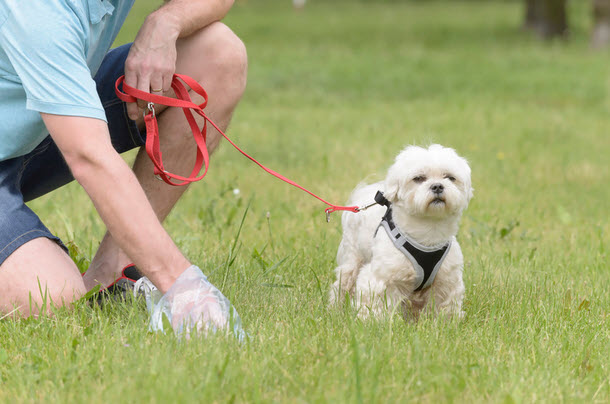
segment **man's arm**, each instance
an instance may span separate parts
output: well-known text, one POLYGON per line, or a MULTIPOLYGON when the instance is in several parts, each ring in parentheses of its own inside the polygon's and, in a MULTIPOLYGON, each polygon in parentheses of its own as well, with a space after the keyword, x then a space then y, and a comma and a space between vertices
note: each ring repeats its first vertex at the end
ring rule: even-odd
MULTIPOLYGON (((208 25, 223 18, 232 6, 234 0, 170 0, 157 10, 149 15, 140 29, 137 35, 125 64, 125 83, 142 91, 161 90, 166 92, 170 89, 172 77, 175 71, 176 63, 176 39, 187 36, 208 25)), ((140 113, 136 104, 132 103, 127 105, 129 117, 134 120, 138 118, 140 113)))
POLYGON ((108 229, 118 243, 143 273, 164 293, 168 290, 178 277, 190 264, 178 249, 158 220, 133 172, 113 148, 105 122, 97 119, 46 114, 41 114, 51 136, 60 150, 74 177, 87 192, 108 229))

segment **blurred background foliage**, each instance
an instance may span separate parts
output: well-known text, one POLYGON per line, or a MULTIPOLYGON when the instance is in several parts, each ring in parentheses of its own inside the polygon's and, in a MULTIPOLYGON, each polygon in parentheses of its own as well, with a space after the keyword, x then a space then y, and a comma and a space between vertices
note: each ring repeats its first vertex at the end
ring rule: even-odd
MULTIPOLYGON (((570 2, 566 0, 496 0, 494 2, 515 3, 523 3, 523 20, 521 28, 525 30, 530 31, 543 40, 549 40, 555 38, 567 39, 570 34, 570 2)), ((603 48, 610 46, 610 0, 573 0, 573 2, 580 1, 590 1, 590 10, 591 22, 590 35, 592 47, 603 48)), ((363 3, 430 3, 437 0, 354 0, 363 3)), ((297 10, 305 7, 307 0, 293 0, 293 5, 297 10)), ((488 3, 495 0, 469 0, 471 2, 488 3)), ((334 3, 338 0, 330 0, 334 3)))

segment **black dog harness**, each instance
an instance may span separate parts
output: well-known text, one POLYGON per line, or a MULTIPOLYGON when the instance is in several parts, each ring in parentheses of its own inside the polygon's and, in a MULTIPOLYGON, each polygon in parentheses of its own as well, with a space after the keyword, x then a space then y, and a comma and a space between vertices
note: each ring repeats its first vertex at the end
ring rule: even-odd
POLYGON ((392 218, 392 207, 390 202, 384 197, 382 192, 378 191, 375 197, 375 201, 379 204, 388 207, 377 230, 382 226, 397 249, 401 251, 411 262, 416 272, 416 280, 415 284, 419 286, 413 291, 419 291, 432 285, 436 275, 451 246, 451 240, 440 246, 427 247, 420 244, 406 235, 401 233, 392 218))

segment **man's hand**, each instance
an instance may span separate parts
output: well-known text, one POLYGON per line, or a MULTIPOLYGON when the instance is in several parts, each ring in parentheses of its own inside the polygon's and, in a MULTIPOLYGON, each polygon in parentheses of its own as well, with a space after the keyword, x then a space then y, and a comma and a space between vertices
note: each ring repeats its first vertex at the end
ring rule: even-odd
MULTIPOLYGON (((185 37, 223 18, 233 4, 233 0, 218 0, 214 1, 194 0, 167 0, 163 6, 148 16, 137 34, 125 64, 125 83, 142 91, 160 93, 170 90, 173 75, 176 69, 176 42, 178 38, 185 37)), ((138 118, 146 106, 142 100, 138 105, 131 103, 127 105, 128 116, 134 120, 138 118)))
POLYGON ((205 335, 219 331, 233 333, 241 343, 246 335, 241 326, 241 320, 236 310, 227 298, 212 284, 208 281, 206 277, 197 266, 193 265, 184 271, 168 291, 161 297, 155 292, 145 291, 146 302, 150 315, 150 330, 164 332, 163 317, 167 318, 177 336, 188 339, 196 335, 205 335))
MULTIPOLYGON (((148 92, 161 93, 170 89, 172 79, 176 66, 176 43, 179 33, 178 29, 167 19, 163 20, 153 13, 148 17, 138 33, 125 63, 125 83, 142 91, 148 92)), ((146 105, 142 100, 139 104, 133 103, 126 104, 129 117, 134 120, 138 118, 146 105)))

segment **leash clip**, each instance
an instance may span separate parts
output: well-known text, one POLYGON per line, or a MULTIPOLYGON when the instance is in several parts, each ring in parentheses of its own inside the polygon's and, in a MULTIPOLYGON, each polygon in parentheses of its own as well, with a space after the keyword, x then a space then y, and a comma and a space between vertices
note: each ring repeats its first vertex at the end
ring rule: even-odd
POLYGON ((378 204, 376 201, 362 207, 359 207, 357 210, 358 212, 366 210, 371 207, 378 204))
POLYGON ((155 118, 155 112, 154 103, 152 102, 148 102, 146 109, 146 110, 143 111, 144 118, 150 111, 152 113, 152 117, 155 118))
MULTIPOLYGON (((156 174, 154 175, 156 179, 160 181, 164 181, 164 179, 159 175, 161 174, 156 174)), ((163 170, 163 173, 167 175, 168 173, 169 175, 169 172, 165 170, 163 170)), ((154 115, 154 112, 153 113, 154 115)))

